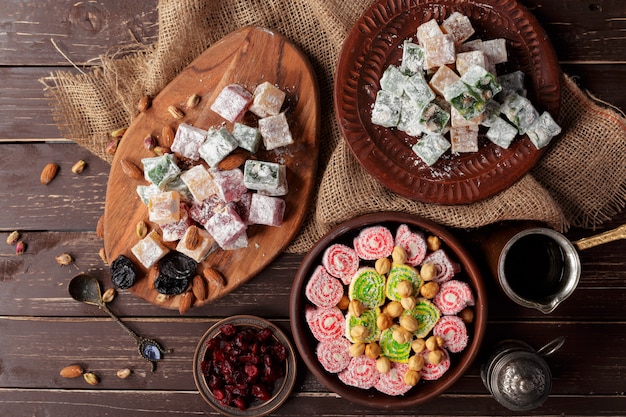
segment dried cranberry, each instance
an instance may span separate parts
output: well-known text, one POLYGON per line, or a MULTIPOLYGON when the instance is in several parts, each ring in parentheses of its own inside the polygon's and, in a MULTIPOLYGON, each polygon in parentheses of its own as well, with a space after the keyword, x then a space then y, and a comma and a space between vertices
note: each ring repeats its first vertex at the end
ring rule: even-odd
POLYGON ((224 324, 219 329, 221 334, 225 336, 234 336, 237 332, 237 327, 231 324, 224 324))
POLYGON ((248 404, 247 403, 243 398, 244 397, 237 397, 233 402, 233 403, 237 408, 241 410, 245 410, 248 408, 248 404))
POLYGON ((260 384, 254 384, 251 391, 252 395, 257 398, 263 401, 267 401, 272 397, 264 385, 260 384))

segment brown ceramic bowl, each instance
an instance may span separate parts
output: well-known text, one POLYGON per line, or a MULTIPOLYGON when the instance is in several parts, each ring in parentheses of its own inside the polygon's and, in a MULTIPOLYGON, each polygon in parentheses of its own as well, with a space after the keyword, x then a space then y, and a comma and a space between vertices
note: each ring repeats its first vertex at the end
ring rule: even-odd
POLYGON ((249 315, 237 315, 219 321, 209 328, 199 341, 195 353, 193 361, 193 373, 195 382, 201 396, 213 409, 226 416, 239 417, 255 417, 267 415, 275 411, 287 400, 295 384, 296 372, 296 359, 295 352, 289 340, 282 330, 272 323, 262 318, 249 315), (268 328, 272 330, 273 338, 284 345, 287 350, 287 355, 285 367, 285 375, 277 381, 270 399, 266 401, 254 400, 245 411, 232 406, 225 406, 215 399, 202 370, 202 364, 207 354, 207 340, 216 337, 220 332, 220 327, 225 324, 231 324, 239 328, 250 328, 257 329, 268 328))
POLYGON ((546 149, 537 150, 526 136, 518 136, 507 150, 490 142, 481 132, 478 153, 454 154, 448 151, 430 168, 410 148, 418 140, 398 130, 385 128, 371 123, 371 112, 384 70, 391 64, 397 65, 401 62, 403 40, 410 38, 415 40, 417 26, 434 18, 440 23, 456 11, 468 16, 477 33, 470 39, 478 38, 484 40, 506 38, 508 62, 497 66, 499 74, 520 70, 524 72, 529 99, 540 112, 547 109, 555 119, 559 113, 561 72, 555 52, 544 30, 532 14, 515 0, 428 0, 407 2, 394 0, 377 0, 356 22, 344 43, 337 66, 334 95, 337 118, 343 135, 356 158, 367 171, 387 188, 405 197, 428 203, 447 204, 465 204, 487 198, 509 187, 531 169, 546 149))
MULTIPOLYGON (((296 347, 307 367, 323 385, 346 400, 366 406, 382 409, 408 409, 434 399, 453 385, 466 371, 476 356, 483 339, 487 318, 487 302, 484 284, 478 268, 469 254, 452 234, 443 227, 425 219, 398 212, 382 212, 357 217, 338 226, 320 240, 305 257, 298 270, 292 286, 290 305, 291 328, 296 347), (305 295, 305 287, 314 269, 320 264, 325 249, 332 244, 341 243, 351 246, 353 240, 363 228, 375 225, 384 225, 395 233, 395 229, 404 222, 414 231, 423 231, 425 235, 436 235, 441 239, 442 247, 452 259, 461 265, 461 271, 453 278, 465 281, 471 286, 475 299, 474 311, 475 315, 473 323, 467 325, 470 338, 468 345, 462 352, 450 354, 451 364, 449 369, 440 379, 433 381, 422 381, 402 396, 390 396, 373 389, 364 390, 346 385, 335 374, 327 372, 319 362, 316 356, 317 340, 313 337, 305 318, 305 308, 311 304, 305 295)), ((361 261, 361 266, 367 265, 366 261, 361 261)))

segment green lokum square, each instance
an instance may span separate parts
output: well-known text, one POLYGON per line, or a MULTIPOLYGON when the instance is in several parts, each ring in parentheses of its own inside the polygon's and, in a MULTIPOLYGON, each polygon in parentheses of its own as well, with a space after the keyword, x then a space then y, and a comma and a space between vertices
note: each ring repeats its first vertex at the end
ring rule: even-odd
POLYGON ((162 191, 157 186, 153 184, 147 185, 139 185, 136 187, 136 191, 140 198, 143 203, 147 206, 149 203, 150 196, 160 193, 162 191))
POLYGON ((177 165, 173 154, 164 154, 166 155, 142 159, 142 163, 144 168, 144 178, 161 189, 169 182, 178 177, 181 172, 180 168, 177 165))
POLYGON ((517 127, 520 134, 524 134, 535 122, 539 118, 539 114, 530 101, 526 98, 515 93, 512 93, 506 97, 502 105, 501 110, 502 114, 504 114, 511 123, 517 127))
POLYGON ((518 132, 516 127, 515 127, 499 117, 495 117, 491 122, 488 130, 486 136, 490 141, 499 146, 506 149, 508 148, 517 135, 518 132))
POLYGON ((403 96, 404 88, 405 84, 408 78, 408 76, 404 74, 394 65, 390 65, 383 73, 380 82, 381 89, 391 93, 399 97, 403 96))
POLYGON ((554 120, 548 112, 543 112, 539 118, 526 132, 531 141, 535 146, 538 149, 545 147, 551 140, 555 136, 561 133, 561 128, 554 120))
POLYGON ((191 203, 194 198, 189 188, 185 183, 181 177, 184 173, 182 174, 166 184, 163 191, 176 191, 180 194, 181 201, 191 203))
POLYGON ((244 166, 244 177, 243 181, 245 186, 249 189, 267 191, 276 190, 284 181, 286 172, 285 169, 281 169, 281 164, 271 162, 255 160, 247 160, 244 166))
POLYGON ((413 152, 425 162, 428 166, 432 166, 452 145, 440 134, 427 134, 420 139, 412 148, 413 152))
POLYGON ((402 106, 402 102, 401 98, 385 90, 379 90, 372 111, 372 123, 375 124, 386 127, 392 127, 397 126, 400 118, 400 114, 402 106))
POLYGON ((485 109, 483 113, 483 119, 481 123, 483 126, 490 127, 493 122, 498 118, 501 113, 501 104, 495 100, 487 101, 485 109))
POLYGON ((258 129, 236 122, 233 126, 232 135, 235 139, 240 147, 254 153, 257 151, 259 144, 261 140, 261 136, 258 129))
POLYGON ((230 132, 224 127, 216 130, 214 129, 209 130, 206 141, 199 149, 200 156, 208 163, 210 167, 214 167, 223 159, 235 149, 237 148, 238 144, 237 142, 230 132))
POLYGON ((437 95, 432 91, 422 73, 421 72, 410 76, 405 84, 405 94, 413 100, 419 104, 425 105, 433 100, 437 95))
POLYGON ((401 71, 409 76, 423 71, 424 59, 424 52, 423 48, 419 45, 412 42, 406 39, 403 44, 403 51, 400 69, 401 71))
POLYGON ((480 114, 484 111, 486 104, 480 95, 462 81, 460 80, 444 88, 444 97, 464 118, 468 120, 472 119, 480 114))
POLYGON ((517 94, 526 97, 526 91, 524 83, 525 75, 522 71, 519 70, 514 72, 502 75, 497 78, 498 81, 502 87, 502 91, 500 92, 499 97, 505 97, 512 93, 517 93, 517 94))
POLYGON ((462 75, 461 80, 471 87, 474 91, 478 93, 485 102, 491 99, 503 89, 494 75, 490 73, 484 68, 478 65, 473 65, 462 75))
POLYGON ((450 118, 450 115, 435 103, 431 103, 423 108, 419 123, 422 129, 425 132, 433 134, 438 134, 443 132, 447 125, 450 118))
POLYGON ((400 117, 397 128, 411 136, 418 136, 423 132, 420 124, 420 119, 424 106, 419 104, 405 96, 402 99, 402 105, 400 117))

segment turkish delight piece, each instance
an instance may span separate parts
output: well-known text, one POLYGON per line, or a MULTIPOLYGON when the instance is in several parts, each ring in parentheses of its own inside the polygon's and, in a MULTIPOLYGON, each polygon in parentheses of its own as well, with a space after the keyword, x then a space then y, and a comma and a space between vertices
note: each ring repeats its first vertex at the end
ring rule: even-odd
POLYGON ((235 242, 240 235, 246 231, 246 224, 244 223, 231 205, 227 205, 214 214, 208 221, 205 226, 206 229, 222 249, 226 248, 235 242))
POLYGON ((484 68, 478 65, 473 65, 461 76, 461 80, 472 88, 476 92, 478 93, 484 101, 488 101, 503 89, 494 75, 490 73, 484 68))
POLYGON ((147 185, 139 185, 136 187, 136 191, 140 198, 143 203, 147 206, 149 203, 150 196, 161 192, 163 191, 153 184, 147 185))
POLYGON ((456 153, 477 152, 478 150, 478 124, 473 126, 468 126, 452 127, 450 131, 451 151, 456 153))
POLYGON ((244 184, 249 189, 272 192, 277 190, 282 185, 283 187, 286 180, 286 171, 285 166, 277 163, 255 160, 247 160, 244 166, 244 184))
POLYGON ((160 259, 169 252, 168 248, 164 246, 157 232, 153 230, 144 238, 135 244, 131 249, 131 251, 139 263, 143 265, 146 268, 150 268, 160 259))
POLYGON ((518 131, 517 128, 507 122, 500 117, 496 117, 490 122, 490 126, 486 134, 486 136, 490 141, 499 146, 503 148, 507 149, 517 135, 518 131))
POLYGON ((248 237, 246 233, 241 233, 233 242, 224 247, 223 246, 223 250, 235 250, 244 248, 248 247, 248 237))
POLYGON ((202 201, 217 193, 217 187, 212 176, 206 168, 202 165, 197 165, 182 173, 180 177, 186 185, 196 201, 202 201))
POLYGON ((460 80, 444 88, 444 98, 458 111, 460 115, 467 119, 472 119, 480 114, 484 111, 486 104, 480 95, 461 80, 460 80))
POLYGON ((405 84, 405 94, 414 101, 424 106, 433 100, 436 96, 429 86, 422 73, 420 72, 413 75, 408 78, 405 84))
POLYGON ((447 66, 442 66, 434 73, 429 82, 430 87, 439 95, 443 95, 444 89, 448 86, 454 83, 460 79, 459 75, 454 71, 447 66))
POLYGON ((411 75, 422 72, 424 63, 424 52, 423 48, 419 45, 408 40, 405 40, 403 44, 403 50, 401 62, 400 69, 404 74, 411 75))
POLYGON ((207 135, 207 131, 182 122, 177 129, 175 137, 171 147, 172 151, 180 154, 185 157, 195 161, 200 158, 199 149, 206 139, 207 135))
POLYGON ((482 114, 483 118, 481 124, 488 127, 500 116, 501 112, 501 105, 498 101, 494 100, 489 100, 486 104, 485 110, 482 114))
POLYGON ((256 193, 252 195, 249 217, 249 223, 254 224, 258 224, 272 226, 278 226, 282 225, 286 206, 285 201, 279 197, 266 196, 256 193))
POLYGON ((149 220, 160 225, 180 220, 180 196, 178 192, 174 191, 165 191, 160 193, 150 196, 148 207, 149 220))
POLYGON ((426 70, 449 64, 454 64, 456 57, 454 41, 451 35, 441 35, 426 39, 424 43, 425 57, 425 62, 424 66, 426 70))
POLYGON ((413 152, 425 162, 429 166, 431 166, 449 149, 451 145, 441 134, 429 134, 422 137, 412 148, 413 152))
POLYGON ((417 103, 405 96, 402 99, 402 104, 400 118, 397 128, 411 136, 419 136, 422 132, 422 128, 420 124, 420 118, 424 108, 424 106, 417 103))
POLYGON ((245 88, 241 85, 237 84, 230 84, 223 88, 210 108, 212 110, 230 122, 235 122, 245 113, 252 101, 252 94, 245 88))
POLYGON ((238 200, 231 203, 234 209, 244 223, 249 224, 249 217, 251 201, 253 195, 250 191, 241 196, 238 200))
POLYGON ((432 252, 426 256, 422 264, 431 263, 435 265, 437 273, 433 280, 434 281, 440 284, 449 280, 456 274, 461 271, 461 267, 459 263, 452 261, 443 249, 439 249, 432 252))
POLYGON ((145 158, 141 160, 144 167, 144 175, 145 179, 162 189, 168 182, 179 176, 181 172, 175 161, 175 158, 173 154, 167 154, 155 157, 145 158))
POLYGON ((194 198, 192 194, 187 186, 183 181, 180 176, 179 176, 170 181, 164 185, 163 191, 176 191, 180 194, 180 198, 181 202, 185 202, 186 203, 191 204, 194 198))
POLYGON ((257 86, 253 94, 253 101, 249 108, 249 110, 257 116, 262 118, 279 114, 285 98, 286 94, 281 90, 269 82, 266 81, 257 86))
POLYGON ((189 209, 189 215, 191 219, 204 226, 213 215, 222 208, 226 204, 215 194, 209 198, 199 202, 197 201, 194 202, 189 209))
POLYGON ((444 35, 439 25, 435 19, 432 19, 424 23, 419 26, 416 33, 418 40, 419 44, 423 46, 425 45, 425 41, 434 37, 444 35))
POLYGON ((171 223, 162 224, 161 227, 162 234, 162 238, 164 242, 171 242, 176 241, 181 239, 185 233, 188 227, 194 223, 190 217, 189 218, 187 206, 181 202, 179 212, 179 220, 171 223))
POLYGON ((548 112, 543 112, 536 122, 528 128, 527 132, 526 132, 531 141, 535 146, 538 149, 545 147, 551 140, 555 136, 561 133, 561 128, 554 120, 548 112))
POLYGON ((404 88, 406 83, 409 77, 403 73, 394 65, 391 65, 386 68, 381 77, 380 81, 380 85, 381 89, 389 92, 399 97, 401 97, 404 92, 404 88))
POLYGON ((261 140, 260 132, 256 128, 239 123, 236 122, 233 126, 232 135, 235 139, 240 147, 249 151, 253 153, 256 153, 261 140))
POLYGON ((378 125, 385 127, 395 127, 398 123, 400 119, 400 115, 402 106, 402 102, 401 98, 385 90, 379 90, 372 110, 372 123, 378 125))
POLYGON ((472 126, 477 126, 483 122, 485 114, 484 112, 477 116, 473 118, 468 120, 461 116, 459 112, 453 107, 451 107, 450 116, 451 127, 472 126))
POLYGON ((237 200, 248 191, 246 186, 244 183, 244 173, 238 168, 230 170, 212 170, 213 180, 217 189, 217 194, 221 200, 227 203, 233 201, 237 200))
POLYGON ((224 127, 216 130, 214 129, 209 130, 206 141, 199 149, 200 156, 207 162, 210 167, 214 167, 230 153, 237 148, 238 144, 237 142, 230 132, 224 127))
POLYGON ((497 79, 502 87, 502 91, 500 92, 499 96, 505 97, 512 93, 517 93, 517 94, 525 97, 527 93, 524 83, 525 75, 522 71, 518 70, 511 73, 500 75, 497 79))
POLYGON ((530 101, 526 98, 515 93, 511 93, 506 97, 501 107, 501 111, 513 125, 517 127, 520 134, 524 134, 535 122, 539 118, 539 114, 530 101))
POLYGON ((423 110, 419 122, 421 129, 425 132, 432 134, 438 134, 444 131, 450 118, 450 115, 438 105, 433 102, 426 106, 423 110))
POLYGON ((497 64, 507 62, 508 58, 506 47, 506 40, 503 38, 496 39, 488 40, 482 42, 481 46, 482 50, 485 54, 489 62, 494 65, 497 64))
POLYGON ((468 52, 458 53, 456 61, 456 69, 460 75, 465 74, 473 65, 477 65, 483 68, 487 68, 487 59, 483 51, 470 51, 468 52))
POLYGON ((192 249, 189 249, 186 244, 187 236, 190 231, 189 227, 183 235, 177 245, 176 250, 193 259, 200 264, 217 246, 215 241, 211 235, 205 230, 201 228, 197 228, 198 236, 198 243, 196 247, 192 249))
POLYGON ((482 51, 482 40, 480 39, 473 39, 475 40, 468 41, 463 43, 456 48, 458 53, 473 51, 482 51))
POLYGON ((266 150, 271 150, 280 147, 289 145, 294 143, 287 120, 285 113, 280 113, 277 115, 259 119, 258 126, 266 150))
POLYGON ((460 44, 464 42, 473 35, 475 31, 468 17, 458 12, 453 12, 448 18, 444 20, 441 26, 442 30, 453 37, 455 44, 460 44))

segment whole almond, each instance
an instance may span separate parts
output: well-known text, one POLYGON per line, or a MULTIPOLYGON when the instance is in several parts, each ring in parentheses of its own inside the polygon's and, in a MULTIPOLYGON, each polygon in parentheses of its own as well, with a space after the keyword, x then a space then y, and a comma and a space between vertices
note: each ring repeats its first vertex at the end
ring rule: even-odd
POLYGON ((163 127, 161 133, 161 138, 160 142, 161 146, 171 148, 172 145, 174 141, 175 135, 174 129, 167 125, 163 127))
POLYGON ((185 239, 185 246, 187 250, 191 250, 191 251, 195 250, 198 246, 200 242, 200 239, 198 227, 194 225, 193 225, 188 228, 187 233, 185 239))
POLYGON ((137 105, 137 109, 141 112, 143 112, 149 108, 151 104, 151 100, 149 96, 145 95, 147 96, 143 96, 139 101, 137 105))
POLYGON ((126 159, 121 159, 120 164, 124 173, 129 177, 135 179, 141 179, 143 178, 143 174, 142 170, 133 163, 129 161, 126 159))
POLYGON ((98 220, 96 227, 96 235, 101 239, 105 238, 104 237, 104 215, 101 215, 99 219, 98 220))
POLYGON ((180 295, 179 304, 179 313, 181 314, 185 314, 193 304, 195 300, 195 297, 192 291, 186 291, 180 295))
POLYGON ((55 163, 48 163, 43 169, 40 176, 40 180, 43 185, 46 185, 50 183, 56 176, 58 172, 59 168, 59 166, 55 163))
POLYGON ((218 164, 218 168, 222 170, 231 170, 239 167, 245 163, 248 158, 248 154, 244 152, 234 152, 227 156, 221 161, 218 164))
POLYGON ((207 284, 206 280, 199 275, 195 275, 192 281, 192 291, 194 295, 198 300, 202 301, 206 299, 208 295, 208 291, 207 284))
POLYGON ((225 287, 225 282, 224 278, 220 272, 215 269, 211 267, 207 267, 203 269, 202 274, 205 279, 220 289, 225 287))
POLYGON ((75 378, 81 376, 84 372, 82 367, 80 365, 74 364, 75 365, 71 365, 67 366, 60 371, 60 375, 64 378, 75 378))

